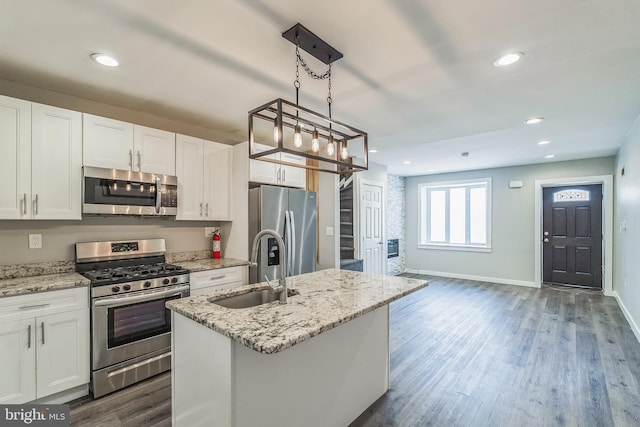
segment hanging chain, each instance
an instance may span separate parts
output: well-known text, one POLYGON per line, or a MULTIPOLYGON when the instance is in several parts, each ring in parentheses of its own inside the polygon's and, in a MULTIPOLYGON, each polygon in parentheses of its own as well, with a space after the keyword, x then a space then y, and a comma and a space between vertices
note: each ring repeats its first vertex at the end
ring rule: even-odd
POLYGON ((325 73, 320 75, 313 71, 306 62, 301 56, 299 52, 298 46, 296 46, 296 52, 297 60, 310 77, 317 80, 323 80, 329 78, 330 74, 330 66, 329 68, 325 73))
POLYGON ((300 86, 299 73, 299 67, 300 63, 299 48, 298 44, 296 44, 296 78, 294 82, 294 86, 296 91, 296 105, 299 105, 299 91, 301 84, 300 86))
POLYGON ((329 67, 329 68, 326 74, 328 74, 328 93, 327 100, 329 111, 329 117, 331 120, 332 115, 331 114, 332 101, 331 90, 331 64, 330 62, 329 67))

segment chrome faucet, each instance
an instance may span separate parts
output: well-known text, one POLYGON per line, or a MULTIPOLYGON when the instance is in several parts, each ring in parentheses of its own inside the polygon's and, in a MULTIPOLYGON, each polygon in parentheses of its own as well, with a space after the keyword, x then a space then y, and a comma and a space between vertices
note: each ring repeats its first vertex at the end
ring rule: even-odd
POLYGON ((249 264, 252 267, 257 267, 257 262, 258 248, 262 237, 267 236, 272 236, 277 242, 279 249, 279 286, 274 289, 281 290, 280 297, 280 304, 285 304, 288 302, 287 297, 287 289, 285 267, 285 244, 281 237, 275 230, 269 229, 263 229, 254 238, 252 246, 252 253, 251 260, 249 264))

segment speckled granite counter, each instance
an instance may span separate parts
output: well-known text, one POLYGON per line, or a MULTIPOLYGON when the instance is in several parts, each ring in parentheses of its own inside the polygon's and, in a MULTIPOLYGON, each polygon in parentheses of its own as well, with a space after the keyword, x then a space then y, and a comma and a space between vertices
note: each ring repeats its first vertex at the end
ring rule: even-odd
POLYGON ((269 286, 264 283, 246 286, 209 295, 173 300, 167 303, 167 307, 247 347, 262 353, 269 354, 276 353, 385 305, 408 294, 427 286, 427 282, 420 280, 380 275, 375 275, 335 269, 330 269, 287 278, 288 288, 299 291, 299 295, 291 296, 287 305, 281 305, 277 302, 270 303, 246 309, 228 309, 210 302, 223 297, 241 294, 253 289, 263 289, 269 286))
POLYGON ((52 291, 78 287, 85 287, 89 285, 90 281, 79 274, 75 273, 62 273, 60 274, 48 274, 36 276, 22 277, 13 278, 0 280, 0 297, 5 297, 21 295, 39 292, 52 291))
POLYGON ((224 268, 239 266, 243 266, 248 265, 248 261, 244 260, 240 260, 231 258, 224 258, 216 259, 209 258, 205 259, 199 259, 187 261, 180 261, 176 262, 176 263, 192 272, 194 272, 224 268))

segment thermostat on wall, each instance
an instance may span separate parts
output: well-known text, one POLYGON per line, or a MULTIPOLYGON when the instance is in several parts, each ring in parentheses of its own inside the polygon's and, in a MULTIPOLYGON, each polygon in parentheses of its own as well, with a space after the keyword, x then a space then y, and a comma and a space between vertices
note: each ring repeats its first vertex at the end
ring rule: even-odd
POLYGON ((509 188, 522 188, 523 184, 523 181, 519 180, 517 181, 510 181, 509 184, 509 188))

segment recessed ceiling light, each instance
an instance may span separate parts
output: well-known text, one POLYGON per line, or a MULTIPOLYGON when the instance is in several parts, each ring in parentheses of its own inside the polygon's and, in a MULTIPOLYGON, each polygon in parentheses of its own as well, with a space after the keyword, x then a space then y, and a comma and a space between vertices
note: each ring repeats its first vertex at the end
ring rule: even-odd
POLYGON ((542 140, 537 143, 539 145, 546 145, 551 143, 551 141, 549 140, 542 140))
POLYGON ((551 154, 550 155, 546 155, 545 157, 546 159, 550 159, 555 157, 555 155, 551 154))
POLYGON ((426 172, 432 173, 430 172, 435 172, 435 169, 430 169, 426 172))
POLYGON ((91 55, 92 59, 102 65, 110 67, 116 67, 120 64, 119 63, 116 59, 106 54, 95 53, 91 55))
POLYGON ((496 59, 493 64, 497 67, 501 67, 511 65, 520 60, 521 58, 524 54, 521 52, 513 52, 504 55, 496 59))
POLYGON ((369 153, 376 153, 379 151, 376 149, 371 149, 370 148, 369 153))
POLYGON ((409 161, 404 161, 403 164, 408 165, 412 163, 409 161))
POLYGON ((545 119, 542 117, 534 117, 527 119, 524 124, 531 125, 537 124, 543 121, 545 119))

